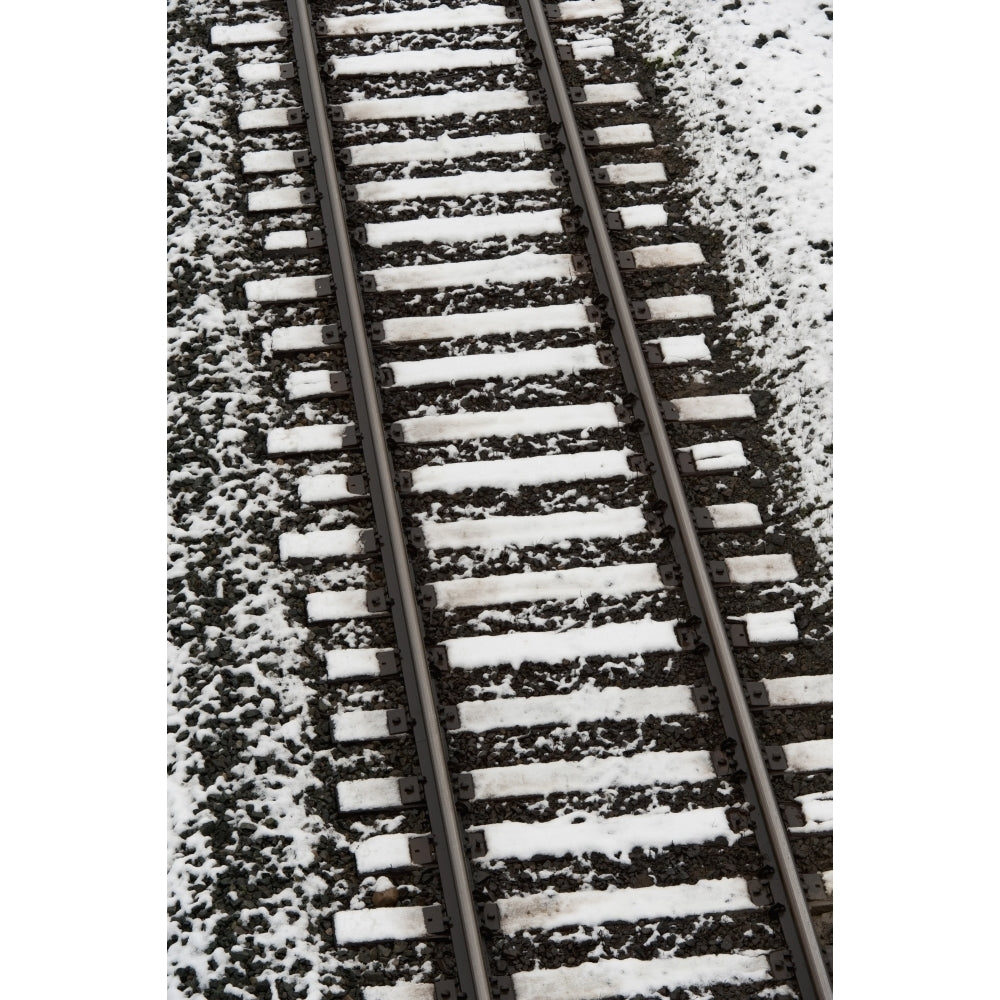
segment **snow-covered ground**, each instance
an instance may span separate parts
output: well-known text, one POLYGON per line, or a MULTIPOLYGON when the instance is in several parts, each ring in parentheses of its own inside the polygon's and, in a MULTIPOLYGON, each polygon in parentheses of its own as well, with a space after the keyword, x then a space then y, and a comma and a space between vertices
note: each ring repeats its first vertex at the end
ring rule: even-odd
POLYGON ((773 426, 777 444, 798 468, 803 493, 795 498, 804 512, 799 527, 813 539, 827 564, 831 562, 832 502, 832 5, 798 0, 637 0, 649 60, 659 67, 670 107, 685 127, 681 141, 695 162, 688 184, 698 194, 691 204, 691 220, 722 231, 726 241, 725 271, 735 290, 730 334, 747 346, 760 370, 759 385, 777 394, 780 402, 773 426))

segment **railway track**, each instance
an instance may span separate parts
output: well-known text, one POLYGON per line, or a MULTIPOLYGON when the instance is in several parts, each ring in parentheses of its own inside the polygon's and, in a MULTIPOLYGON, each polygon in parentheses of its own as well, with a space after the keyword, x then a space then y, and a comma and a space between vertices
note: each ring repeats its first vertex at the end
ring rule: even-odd
POLYGON ((650 96, 617 57, 619 0, 577 0, 559 5, 399 4, 332 9, 293 0, 286 4, 233 5, 241 20, 213 30, 213 43, 236 53, 238 75, 257 105, 241 113, 248 211, 267 219, 261 275, 245 282, 247 302, 275 317, 269 347, 287 362, 288 424, 267 429, 267 458, 287 471, 296 525, 276 539, 281 560, 302 570, 304 618, 323 644, 329 682, 344 695, 329 720, 333 753, 359 753, 356 773, 335 785, 367 902, 332 914, 336 944, 362 957, 364 1000, 640 996, 705 987, 718 996, 752 996, 777 985, 802 997, 830 997, 826 923, 833 872, 804 868, 797 842, 829 832, 830 785, 789 798, 795 777, 829 773, 829 676, 812 672, 748 680, 747 658, 792 649, 800 634, 783 586, 798 577, 794 559, 764 536, 768 514, 734 489, 754 468, 739 436, 761 404, 746 392, 711 392, 684 371, 711 371, 719 344, 713 296, 695 290, 710 265, 703 244, 686 233, 657 152, 650 96), (820 720, 813 739, 760 740, 795 715, 820 720))

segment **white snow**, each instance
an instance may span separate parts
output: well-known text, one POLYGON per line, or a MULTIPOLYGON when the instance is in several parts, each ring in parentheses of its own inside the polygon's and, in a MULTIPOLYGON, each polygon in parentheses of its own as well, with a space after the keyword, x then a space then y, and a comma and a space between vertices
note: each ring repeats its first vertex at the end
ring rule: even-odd
POLYGON ((614 84, 587 84, 583 86, 584 98, 583 104, 608 104, 638 102, 642 102, 642 96, 637 85, 633 83, 618 83, 614 84))
POLYGON ((362 988, 362 1000, 435 1000, 436 994, 435 985, 426 983, 399 982, 388 986, 366 986, 362 988))
POLYGON ((525 546, 549 544, 573 538, 621 538, 645 532, 646 528, 641 506, 621 508, 613 508, 592 512, 570 512, 536 515, 490 517, 478 519, 460 519, 449 522, 425 521, 420 527, 425 545, 432 551, 453 548, 473 547, 487 549, 497 549, 508 546, 525 546))
POLYGON ((368 617, 371 613, 367 606, 367 589, 350 589, 345 591, 309 593, 306 597, 306 608, 308 620, 313 623, 363 617, 368 617))
POLYGON ((670 919, 703 914, 726 912, 757 908, 750 898, 745 879, 737 877, 700 880, 692 884, 562 892, 549 891, 526 896, 504 899, 497 901, 502 933, 509 935, 531 929, 549 929, 566 926, 595 926, 614 921, 636 923, 642 920, 670 919))
POLYGON ((697 710, 688 685, 649 688, 589 687, 568 694, 504 698, 488 701, 461 702, 457 706, 460 729, 480 733, 502 728, 527 727, 552 724, 573 726, 603 719, 628 720, 643 720, 650 717, 697 714, 697 710))
POLYGON ((278 173, 291 172, 297 169, 295 165, 293 152, 286 150, 267 150, 265 151, 249 152, 242 154, 242 168, 244 173, 278 173))
POLYGON ((636 267, 640 269, 696 265, 706 262, 699 245, 695 243, 675 243, 636 247, 631 250, 636 267))
POLYGON ((715 528, 720 530, 745 528, 762 526, 762 520, 757 505, 749 502, 708 505, 705 509, 708 513, 715 528))
POLYGON ((299 454, 320 451, 338 450, 342 447, 345 434, 353 425, 349 424, 326 424, 324 425, 310 425, 292 428, 276 428, 269 431, 267 437, 267 451, 269 455, 299 454))
POLYGON ((517 632, 449 639, 444 642, 450 667, 458 669, 472 669, 503 664, 518 668, 525 662, 561 664, 589 656, 633 656, 648 652, 661 651, 671 652, 680 650, 674 631, 675 621, 657 621, 647 618, 635 621, 594 626, 583 626, 561 631, 517 632))
POLYGON ((709 226, 726 240, 721 264, 734 289, 731 335, 748 348, 761 372, 756 384, 776 392, 780 407, 768 427, 769 437, 802 470, 797 482, 805 491, 797 500, 817 507, 798 524, 815 541, 823 558, 830 559, 832 404, 832 143, 832 6, 800 3, 795 0, 744 0, 739 4, 706 4, 701 0, 639 0, 641 46, 666 66, 657 77, 668 103, 684 125, 683 141, 695 167, 685 183, 700 196, 690 201, 691 224, 709 226), (766 218, 767 231, 755 228, 766 218))
POLYGON ((559 19, 564 22, 598 17, 604 18, 622 14, 623 10, 621 0, 567 0, 558 4, 559 19))
POLYGON ((833 769, 833 739, 820 739, 787 744, 783 746, 787 764, 787 771, 794 772, 809 772, 833 769))
POLYGON ((378 653, 390 651, 386 649, 364 648, 366 649, 338 649, 328 650, 325 654, 325 660, 328 679, 332 681, 344 680, 357 677, 378 676, 379 672, 378 653))
POLYGON ((341 811, 349 812, 374 811, 400 807, 402 803, 399 792, 399 779, 394 777, 372 778, 338 782, 337 787, 338 804, 341 811))
POLYGON ((737 618, 745 622, 750 643, 787 642, 792 642, 798 639, 798 630, 795 623, 793 610, 781 610, 772 612, 751 613, 737 618))
POLYGON ((343 910, 334 914, 334 930, 337 943, 341 945, 383 940, 409 940, 427 937, 426 924, 421 906, 397 906, 355 910, 343 910))
POLYGON ((370 223, 364 226, 366 242, 373 247, 381 247, 402 242, 441 243, 460 243, 477 242, 495 237, 511 239, 516 236, 563 232, 561 208, 551 210, 459 216, 446 218, 420 217, 405 221, 370 223))
POLYGON ((334 76, 363 75, 361 76, 424 73, 432 73, 468 67, 486 67, 516 64, 517 54, 515 49, 461 48, 431 48, 427 49, 379 52, 371 55, 356 55, 332 58, 328 64, 334 76))
POLYGON ((309 326, 283 326, 271 331, 271 350, 280 353, 284 351, 326 351, 330 350, 330 345, 323 342, 323 323, 315 323, 309 326))
POLYGON ((251 302, 282 302, 303 299, 314 299, 320 297, 322 290, 320 283, 330 280, 326 277, 310 276, 300 276, 248 281, 244 285, 246 297, 251 302))
POLYGON ((640 145, 652 144, 653 138, 650 126, 645 123, 610 126, 598 126, 593 129, 598 146, 640 145))
POLYGON ((708 442, 682 448, 677 450, 689 453, 693 459, 697 470, 701 472, 718 471, 726 471, 746 466, 748 462, 743 451, 742 445, 739 441, 728 440, 716 442, 708 442))
POLYGON ((613 57, 615 53, 613 44, 610 40, 603 38, 589 38, 578 41, 574 41, 570 43, 573 61, 590 61, 613 57))
POLYGON ((211 30, 211 41, 213 45, 218 46, 251 44, 279 42, 283 41, 287 34, 285 22, 280 20, 275 20, 266 22, 246 22, 234 25, 214 25, 211 30))
POLYGON ((618 996, 649 996, 684 987, 693 989, 719 983, 749 983, 772 979, 766 955, 754 952, 702 955, 684 958, 667 958, 646 960, 630 959, 605 959, 576 966, 514 973, 512 977, 517 1000, 590 1000, 618 996))
POLYGON ((515 89, 469 92, 451 91, 444 94, 395 98, 353 100, 340 105, 345 120, 354 121, 419 118, 436 118, 456 115, 471 116, 482 113, 523 109, 530 106, 527 92, 515 89))
POLYGON ((273 82, 282 80, 283 64, 276 62, 251 62, 241 64, 237 69, 238 76, 246 83, 273 82))
POLYGON ((458 27, 463 27, 508 24, 509 20, 502 5, 468 4, 457 7, 441 5, 394 13, 320 18, 319 23, 322 30, 331 35, 354 35, 417 31, 448 30, 458 27))
POLYGON ((240 129, 245 131, 284 128, 294 123, 290 119, 291 108, 268 108, 246 111, 238 114, 238 124, 240 129))
POLYGON ((580 303, 573 303, 486 311, 478 313, 453 313, 443 316, 390 318, 383 321, 384 340, 388 343, 393 343, 478 336, 500 333, 519 333, 565 329, 591 330, 594 326, 587 318, 586 307, 580 303))
POLYGON ((652 298, 644 301, 650 312, 650 318, 654 321, 667 321, 707 317, 714 315, 714 307, 710 296, 703 294, 689 294, 652 298))
POLYGON ((481 286, 497 283, 514 285, 526 282, 550 279, 570 279, 576 275, 570 254, 548 254, 525 252, 499 258, 453 263, 388 267, 362 273, 373 277, 378 291, 401 291, 432 287, 444 288, 470 285, 481 286))
POLYGON ((577 761, 566 760, 475 769, 470 772, 474 785, 474 798, 478 800, 538 796, 576 791, 597 791, 606 788, 697 783, 717 777, 707 750, 676 752, 654 751, 623 757, 590 757, 577 761))
POLYGON ((533 435, 563 431, 597 428, 613 428, 619 426, 614 406, 611 402, 562 406, 529 407, 499 411, 464 411, 453 415, 407 418, 393 423, 393 431, 398 428, 403 442, 410 443, 449 440, 470 440, 493 436, 533 435))
POLYGON ((296 401, 331 394, 331 375, 338 374, 327 370, 292 371, 286 380, 286 390, 290 400, 296 401))
POLYGON ((659 338, 650 342, 659 346, 663 359, 663 364, 677 364, 700 360, 711 361, 711 353, 702 334, 659 338))
POLYGON ((448 463, 441 465, 424 465, 411 470, 413 492, 441 491, 455 493, 465 489, 492 488, 513 492, 524 486, 533 486, 556 482, 570 482, 623 477, 634 478, 637 474, 628 468, 628 453, 624 451, 597 451, 557 455, 546 455, 512 459, 448 463))
POLYGON ((282 560, 297 558, 331 558, 362 554, 364 550, 362 543, 362 529, 353 525, 345 528, 330 530, 318 530, 304 533, 294 532, 284 532, 279 537, 279 555, 282 560))
POLYGON ((358 870, 361 874, 411 866, 409 845, 412 834, 398 833, 373 836, 354 844, 353 849, 358 870))
POLYGON ((551 600, 569 601, 595 594, 620 599, 636 593, 660 592, 664 587, 655 562, 518 573, 448 580, 431 584, 439 609, 451 609, 459 607, 492 606, 512 603, 551 600))
POLYGON ((727 557, 724 561, 730 581, 735 584, 746 584, 768 582, 779 582, 797 579, 798 574, 791 555, 785 553, 727 557))
POLYGON ((415 139, 346 147, 352 165, 367 165, 398 162, 432 162, 475 157, 488 153, 506 153, 533 152, 542 149, 540 137, 537 133, 497 133, 455 138, 446 133, 432 139, 415 139))
POLYGON ((364 182, 355 186, 358 200, 364 202, 397 201, 425 198, 463 197, 483 193, 497 193, 551 189, 555 187, 550 170, 488 171, 468 171, 456 175, 364 182))
POLYGON ((622 163, 605 165, 602 169, 606 172, 610 183, 618 185, 633 183, 643 183, 666 182, 667 178, 664 165, 658 162, 638 163, 622 163))
POLYGON ((307 247, 307 231, 301 230, 285 230, 270 232, 265 236, 264 249, 271 251, 294 249, 303 249, 307 247))
POLYGON ((833 678, 831 674, 767 679, 762 680, 771 705, 778 707, 789 707, 833 703, 833 678))
POLYGON ((557 857, 595 852, 628 864, 628 853, 635 848, 661 848, 675 845, 707 843, 721 837, 731 845, 740 838, 731 831, 724 807, 691 809, 679 812, 659 811, 607 818, 580 811, 572 812, 552 820, 532 823, 505 821, 480 827, 486 838, 487 851, 483 858, 488 861, 510 858, 528 860, 536 856, 557 857))
POLYGON ((348 489, 347 476, 343 474, 325 474, 321 475, 306 476, 299 479, 298 484, 299 499, 304 503, 331 503, 352 498, 357 495, 348 489))
POLYGON ((828 791, 796 795, 796 800, 801 806, 806 823, 800 827, 792 827, 793 830, 808 833, 830 832, 833 828, 833 791, 828 791))
POLYGON ((276 211, 300 208, 303 204, 303 189, 295 186, 286 186, 250 192, 247 197, 247 206, 249 211, 276 211))
POLYGON ((386 710, 345 710, 331 716, 330 720, 333 739, 338 742, 353 742, 387 738, 389 734, 386 710))
POLYGON ((666 225, 668 221, 667 213, 663 205, 653 204, 643 204, 632 206, 624 206, 615 210, 621 221, 624 229, 649 228, 666 225))
POLYGON ((742 394, 722 394, 705 396, 676 398, 669 401, 676 407, 678 420, 695 422, 724 421, 740 419, 752 419, 757 416, 750 396, 742 394))
POLYGON ((415 361, 392 362, 387 366, 392 372, 393 384, 398 387, 462 381, 525 378, 530 376, 568 374, 607 367, 599 360, 596 347, 585 345, 571 348, 545 348, 515 352, 461 355, 415 361))
POLYGON ((834 870, 830 869, 821 873, 825 888, 830 896, 833 897, 833 878, 834 870))

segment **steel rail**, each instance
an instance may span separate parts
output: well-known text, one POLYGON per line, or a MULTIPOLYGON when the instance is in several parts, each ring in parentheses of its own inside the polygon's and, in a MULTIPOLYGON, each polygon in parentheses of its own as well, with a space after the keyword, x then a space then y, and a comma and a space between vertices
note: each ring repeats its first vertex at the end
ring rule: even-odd
POLYGON ((422 621, 408 558, 401 511, 383 425, 379 391, 365 325, 364 313, 330 129, 324 88, 319 69, 311 10, 307 0, 287 0, 310 140, 317 163, 317 179, 330 261, 336 281, 347 355, 376 520, 379 532, 387 584, 393 589, 392 611, 407 699, 414 722, 414 736, 427 791, 425 796, 441 874, 446 910, 450 918, 459 986, 469 1000, 492 1000, 489 969, 483 946, 463 832, 456 808, 446 746, 438 715, 438 701, 426 657, 422 621))
MULTIPOLYGON (((705 563, 670 440, 661 419, 658 404, 605 223, 603 210, 595 187, 544 10, 542 0, 519 0, 528 32, 535 42, 542 59, 540 74, 557 112, 569 164, 571 181, 589 229, 588 242, 594 249, 595 277, 610 299, 609 315, 618 322, 613 333, 627 383, 631 382, 638 399, 633 408, 646 425, 641 435, 652 447, 654 460, 652 474, 660 498, 669 504, 677 531, 676 536, 686 555, 681 567, 689 570, 683 580, 688 597, 708 629, 711 653, 717 667, 753 788, 767 843, 778 869, 788 909, 817 1000, 832 1000, 832 991, 823 956, 809 913, 786 830, 757 737, 723 619, 705 563), (689 580, 694 584, 694 593, 690 593, 689 580)), ((788 945, 797 952, 792 939, 788 945)))

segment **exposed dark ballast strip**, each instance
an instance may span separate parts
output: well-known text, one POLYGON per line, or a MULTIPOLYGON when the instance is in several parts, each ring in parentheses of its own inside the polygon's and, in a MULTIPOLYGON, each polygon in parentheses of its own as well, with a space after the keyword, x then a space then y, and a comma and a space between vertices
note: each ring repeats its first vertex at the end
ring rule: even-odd
POLYGON ((734 755, 750 776, 748 796, 764 821, 758 835, 776 863, 788 909, 780 918, 791 951, 804 959, 809 977, 799 976, 803 993, 824 1000, 832 1000, 830 981, 799 879, 783 819, 756 736, 754 725, 729 643, 725 622, 720 612, 685 495, 673 449, 660 418, 658 400, 645 364, 642 342, 636 332, 631 311, 583 145, 577 129, 571 96, 567 89, 541 0, 518 0, 527 32, 535 43, 542 61, 538 71, 553 121, 559 124, 565 144, 563 155, 575 201, 582 208, 595 279, 609 300, 607 308, 613 323, 610 332, 619 353, 623 380, 637 398, 634 408, 644 426, 640 432, 647 455, 654 457, 649 472, 656 493, 668 506, 663 517, 677 529, 673 546, 684 577, 686 594, 694 612, 705 622, 710 638, 705 664, 725 697, 719 701, 724 723, 740 737, 734 755))
POLYGON ((316 171, 332 270, 346 335, 344 341, 362 436, 362 445, 371 483, 370 491, 392 601, 391 606, 407 699, 414 722, 414 737, 426 786, 426 801, 440 865, 445 907, 451 919, 451 933, 460 988, 470 1000, 492 1000, 490 977, 480 935, 478 914, 473 900, 471 874, 451 786, 446 745, 437 718, 437 700, 425 655, 420 613, 410 573, 399 502, 393 488, 393 470, 383 430, 375 370, 366 335, 362 301, 342 198, 317 58, 310 7, 306 0, 288 0, 288 10, 312 149, 317 160, 316 171))

